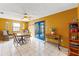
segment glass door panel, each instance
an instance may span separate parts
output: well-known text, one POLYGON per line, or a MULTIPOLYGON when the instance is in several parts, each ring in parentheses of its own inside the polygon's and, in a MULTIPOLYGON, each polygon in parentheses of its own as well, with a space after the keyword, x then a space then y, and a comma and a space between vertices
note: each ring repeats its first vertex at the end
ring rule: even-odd
POLYGON ((44 22, 40 22, 40 39, 44 40, 44 35, 45 37, 44 32, 44 22))
POLYGON ((35 37, 39 39, 44 40, 45 38, 45 26, 44 21, 40 21, 42 22, 36 22, 35 25, 35 37))

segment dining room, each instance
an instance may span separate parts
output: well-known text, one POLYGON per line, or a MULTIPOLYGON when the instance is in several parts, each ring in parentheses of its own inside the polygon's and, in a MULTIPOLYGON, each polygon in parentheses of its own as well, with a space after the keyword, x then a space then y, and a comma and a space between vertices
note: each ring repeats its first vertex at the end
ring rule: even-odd
MULTIPOLYGON (((68 27, 70 23, 74 23, 76 22, 78 26, 79 20, 77 20, 78 18, 79 7, 77 3, 53 3, 55 4, 51 3, 10 3, 12 4, 6 3, 0 3, 0 56, 66 56, 75 55, 79 55, 77 52, 74 52, 78 54, 71 54, 69 47, 70 49, 70 45, 68 45, 72 42, 70 41, 69 40, 69 29, 68 27)), ((75 49, 78 51, 78 50, 76 47, 75 49)), ((79 39, 77 42, 79 43, 79 39)), ((79 38, 79 35, 77 35, 78 36, 79 38)), ((76 29, 78 29, 77 27, 76 29)))

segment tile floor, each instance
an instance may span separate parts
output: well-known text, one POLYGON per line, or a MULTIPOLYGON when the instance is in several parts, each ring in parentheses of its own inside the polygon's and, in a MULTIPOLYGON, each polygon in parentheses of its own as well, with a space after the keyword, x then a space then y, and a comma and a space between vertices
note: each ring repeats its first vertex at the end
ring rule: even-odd
POLYGON ((11 38, 11 40, 6 42, 0 43, 0 56, 67 56, 67 53, 66 55, 64 50, 59 51, 57 47, 55 45, 48 43, 43 43, 45 42, 35 38, 29 38, 32 40, 30 41, 26 44, 21 46, 16 47, 13 45, 13 41, 11 38))

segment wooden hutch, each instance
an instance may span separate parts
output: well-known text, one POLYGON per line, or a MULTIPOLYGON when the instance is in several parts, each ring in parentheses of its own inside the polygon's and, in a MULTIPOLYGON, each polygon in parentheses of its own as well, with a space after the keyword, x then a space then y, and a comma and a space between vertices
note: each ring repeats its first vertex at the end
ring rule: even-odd
POLYGON ((69 24, 69 48, 68 55, 71 56, 79 56, 79 22, 73 22, 69 24))

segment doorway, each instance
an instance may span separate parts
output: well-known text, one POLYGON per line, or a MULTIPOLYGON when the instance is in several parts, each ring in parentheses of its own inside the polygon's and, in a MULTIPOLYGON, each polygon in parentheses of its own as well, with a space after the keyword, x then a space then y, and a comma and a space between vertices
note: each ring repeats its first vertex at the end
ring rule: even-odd
POLYGON ((41 40, 45 40, 45 22, 43 21, 39 21, 41 22, 36 22, 35 25, 35 37, 41 40))

